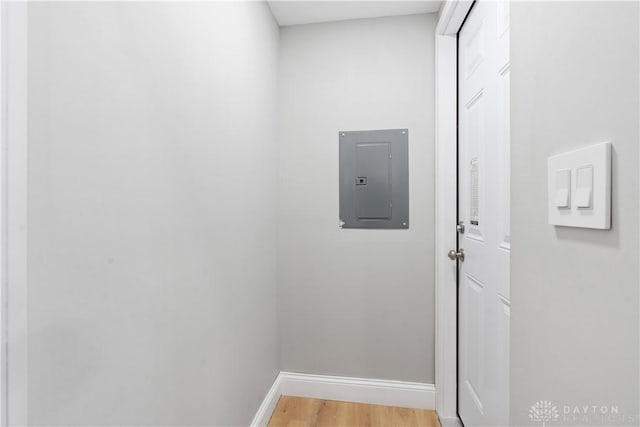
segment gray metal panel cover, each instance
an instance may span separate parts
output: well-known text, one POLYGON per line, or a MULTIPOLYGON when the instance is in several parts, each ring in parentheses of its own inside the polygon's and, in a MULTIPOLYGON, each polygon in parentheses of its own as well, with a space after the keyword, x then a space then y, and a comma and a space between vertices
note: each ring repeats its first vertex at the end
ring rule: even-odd
POLYGON ((340 175, 340 217, 342 228, 405 229, 409 226, 408 158, 408 129, 395 129, 393 130, 358 131, 339 131, 340 175))
POLYGON ((391 164, 391 144, 386 142, 378 142, 376 143, 356 143, 356 150, 356 206, 356 215, 359 220, 368 219, 391 219, 391 164))

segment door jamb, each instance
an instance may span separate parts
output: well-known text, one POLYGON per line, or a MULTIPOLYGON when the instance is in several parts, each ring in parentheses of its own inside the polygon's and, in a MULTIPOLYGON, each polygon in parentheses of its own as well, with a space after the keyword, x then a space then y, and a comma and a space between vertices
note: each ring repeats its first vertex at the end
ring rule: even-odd
POLYGON ((446 0, 441 7, 435 35, 436 43, 435 71, 436 91, 435 105, 436 117, 436 200, 435 261, 436 347, 435 358, 436 410, 444 425, 448 419, 459 423, 457 403, 457 282, 456 277, 457 265, 446 257, 448 250, 457 248, 456 220, 457 216, 457 35, 474 1, 463 0, 446 0))
POLYGON ((0 253, 1 262, 0 272, 2 287, 1 293, 2 309, 2 346, 0 360, 1 377, 2 381, 0 399, 1 409, 0 426, 27 425, 27 342, 28 338, 27 319, 27 14, 28 2, 12 2, 0 0, 1 61, 0 76, 2 99, 1 109, 0 186, 1 211, 0 216, 2 242, 0 253))

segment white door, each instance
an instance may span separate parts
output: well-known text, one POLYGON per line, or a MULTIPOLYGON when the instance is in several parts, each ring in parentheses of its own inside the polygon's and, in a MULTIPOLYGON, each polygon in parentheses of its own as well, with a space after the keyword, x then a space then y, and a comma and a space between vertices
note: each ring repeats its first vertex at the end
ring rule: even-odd
POLYGON ((458 215, 465 227, 464 232, 458 234, 458 248, 464 251, 464 261, 458 261, 458 279, 458 392, 459 414, 466 427, 486 425, 495 426, 508 426, 509 338, 510 303, 509 274, 510 244, 509 92, 509 5, 507 1, 493 2, 480 0, 475 3, 458 35, 458 110, 459 130, 458 153, 458 215))

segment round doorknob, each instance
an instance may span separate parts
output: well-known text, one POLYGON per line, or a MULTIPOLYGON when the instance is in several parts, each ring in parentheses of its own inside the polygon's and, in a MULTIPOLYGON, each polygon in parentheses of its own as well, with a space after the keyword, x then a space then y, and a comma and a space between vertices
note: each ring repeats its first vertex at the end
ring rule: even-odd
POLYGON ((448 253, 449 260, 450 259, 454 261, 457 260, 461 260, 459 261, 463 262, 465 258, 464 251, 463 249, 460 249, 458 252, 454 250, 450 250, 448 253))

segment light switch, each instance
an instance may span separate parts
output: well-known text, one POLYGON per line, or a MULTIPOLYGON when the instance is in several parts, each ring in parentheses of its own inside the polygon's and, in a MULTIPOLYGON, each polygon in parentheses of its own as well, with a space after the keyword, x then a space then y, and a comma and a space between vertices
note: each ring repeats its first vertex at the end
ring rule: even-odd
POLYGON ((567 169, 563 170, 558 170, 556 173, 556 187, 555 206, 558 208, 570 208, 571 178, 571 170, 567 169))
POLYGON ((576 173, 576 207, 582 209, 588 209, 592 207, 593 178, 593 166, 591 165, 577 168, 576 173))
POLYGON ((548 158, 547 167, 547 184, 548 222, 553 225, 558 226, 605 229, 611 229, 611 170, 612 144, 608 141, 567 152, 556 154, 548 158))

